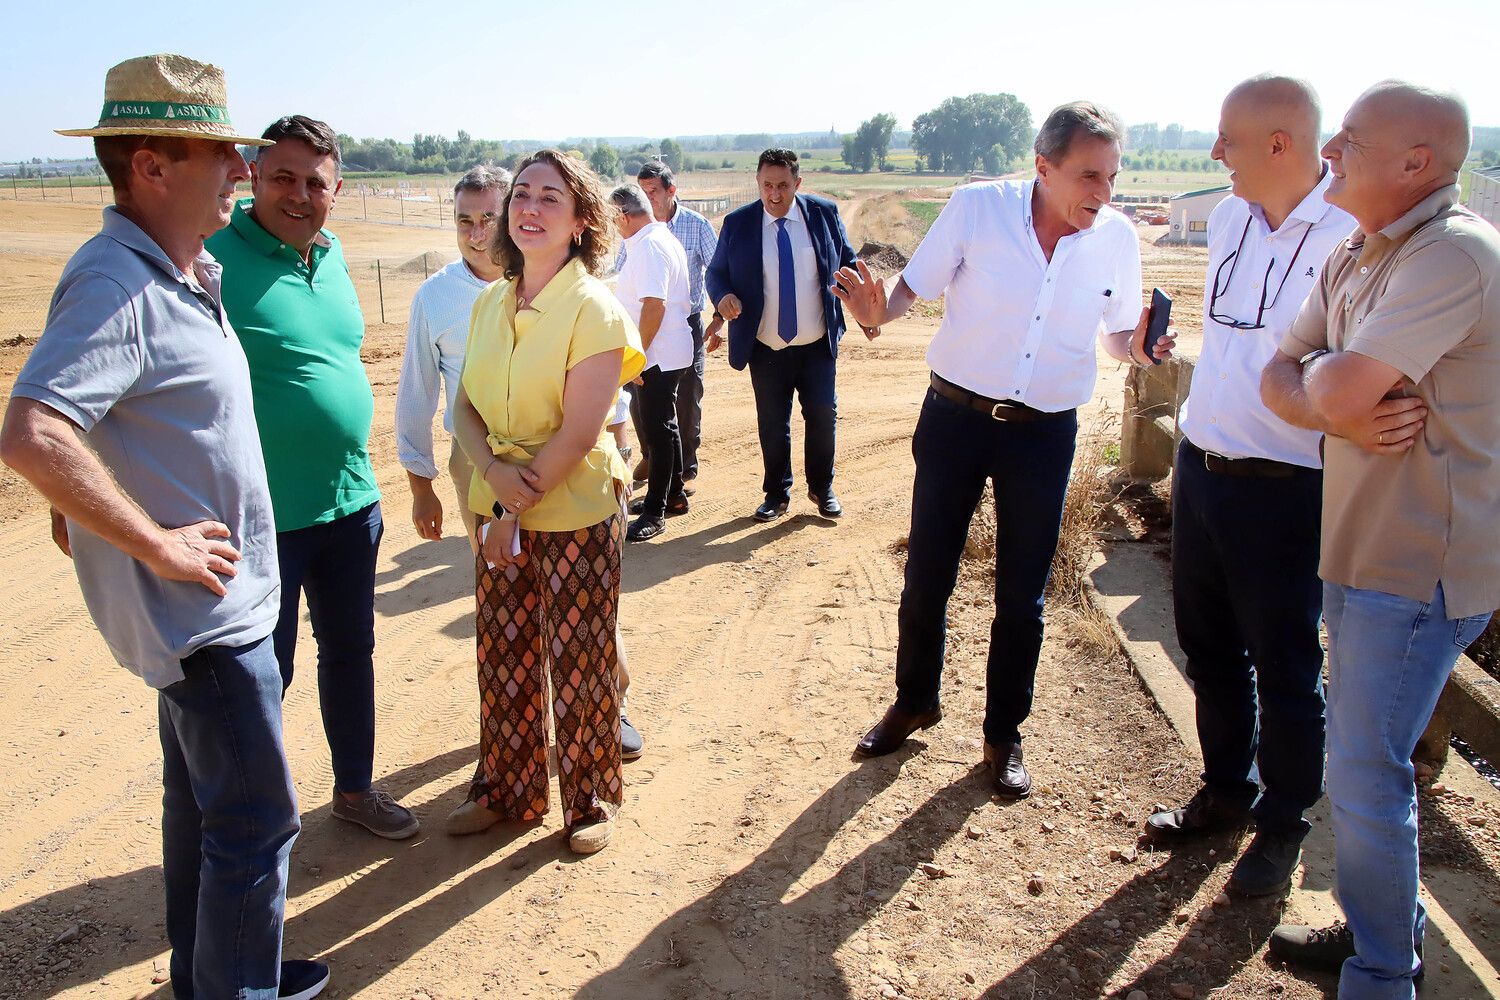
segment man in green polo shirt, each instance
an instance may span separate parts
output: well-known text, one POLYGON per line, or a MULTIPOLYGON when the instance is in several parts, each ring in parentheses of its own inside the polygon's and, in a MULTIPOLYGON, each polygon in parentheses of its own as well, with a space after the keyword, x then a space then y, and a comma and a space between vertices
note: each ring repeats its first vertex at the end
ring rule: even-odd
POLYGON ((339 242, 324 226, 340 186, 340 153, 335 133, 325 124, 296 114, 273 123, 262 136, 275 144, 263 148, 251 168, 252 198, 238 203, 229 225, 206 243, 223 268, 223 303, 248 359, 257 421, 274 510, 282 591, 274 644, 285 688, 291 684, 302 593, 306 594, 318 651, 319 698, 335 781, 332 814, 389 839, 410 838, 420 827, 414 815, 372 784, 374 740, 374 577, 382 524, 379 495, 367 449, 374 397, 359 355, 365 324, 339 242))

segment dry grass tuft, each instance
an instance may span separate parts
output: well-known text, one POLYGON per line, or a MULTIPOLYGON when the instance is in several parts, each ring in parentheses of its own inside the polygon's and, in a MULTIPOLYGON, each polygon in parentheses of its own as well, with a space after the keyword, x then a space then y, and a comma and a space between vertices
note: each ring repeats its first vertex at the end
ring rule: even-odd
MULTIPOLYGON (((1107 408, 1080 430, 1062 522, 1046 596, 1050 618, 1063 626, 1069 638, 1068 644, 1105 657, 1120 650, 1116 634, 1107 616, 1086 598, 1083 583, 1091 559, 1098 548, 1108 506, 1116 500, 1119 492, 1112 479, 1114 468, 1110 460, 1111 446, 1118 442, 1118 416, 1107 408)), ((973 519, 963 557, 974 572, 993 573, 995 542, 995 515, 992 494, 987 490, 973 519)))

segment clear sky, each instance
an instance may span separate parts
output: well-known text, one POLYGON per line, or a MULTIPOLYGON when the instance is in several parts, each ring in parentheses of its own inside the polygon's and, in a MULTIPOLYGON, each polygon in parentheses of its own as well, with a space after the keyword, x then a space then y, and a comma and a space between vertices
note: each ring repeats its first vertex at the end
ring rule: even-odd
POLYGON ((388 2, 253 4, 68 1, 54 8, 42 3, 12 3, 0 41, 0 87, 5 109, 0 158, 90 156, 89 141, 54 136, 51 129, 88 127, 98 120, 106 68, 131 56, 171 50, 226 67, 234 124, 257 135, 276 116, 298 112, 325 119, 342 133, 407 140, 416 132, 508 139, 854 129, 863 118, 889 111, 907 129, 913 117, 955 94, 1010 91, 1030 105, 1037 120, 1062 101, 1089 98, 1113 108, 1128 122, 1178 122, 1190 129, 1213 130, 1223 92, 1242 78, 1267 70, 1305 76, 1320 90, 1329 127, 1365 86, 1389 74, 1457 91, 1467 99, 1476 125, 1500 125, 1500 88, 1495 82, 1500 3, 1495 0, 1234 0, 1149 0, 1145 2, 966 0, 757 0, 751 3, 608 3, 592 0, 521 4, 388 2))

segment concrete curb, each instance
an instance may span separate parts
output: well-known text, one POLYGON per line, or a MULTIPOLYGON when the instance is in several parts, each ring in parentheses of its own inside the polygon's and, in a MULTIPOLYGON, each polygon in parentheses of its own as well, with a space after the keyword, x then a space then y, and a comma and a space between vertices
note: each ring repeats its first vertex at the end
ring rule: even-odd
MULTIPOLYGON (((1093 556, 1083 583, 1084 598, 1105 615, 1131 669, 1146 692, 1180 735, 1191 763, 1201 767, 1193 694, 1184 673, 1185 657, 1177 643, 1172 612, 1170 570, 1155 544, 1117 542, 1093 556)), ((1422 897, 1429 911, 1428 951, 1429 969, 1424 994, 1435 997, 1500 997, 1500 956, 1493 963, 1486 955, 1499 954, 1487 939, 1483 917, 1475 917, 1493 906, 1484 895, 1465 896, 1476 888, 1472 878, 1455 871, 1435 870, 1423 873, 1422 897), (1470 938, 1471 930, 1486 940, 1470 938)), ((1322 925, 1340 915, 1330 891, 1333 884, 1333 844, 1326 796, 1309 815, 1314 830, 1304 844, 1302 874, 1287 905, 1287 920, 1322 925)), ((1451 754, 1440 778, 1453 792, 1500 807, 1500 793, 1458 754, 1451 754)), ((1500 686, 1467 660, 1462 661, 1464 682, 1473 681, 1472 672, 1487 680, 1468 686, 1485 700, 1500 694, 1500 686)))

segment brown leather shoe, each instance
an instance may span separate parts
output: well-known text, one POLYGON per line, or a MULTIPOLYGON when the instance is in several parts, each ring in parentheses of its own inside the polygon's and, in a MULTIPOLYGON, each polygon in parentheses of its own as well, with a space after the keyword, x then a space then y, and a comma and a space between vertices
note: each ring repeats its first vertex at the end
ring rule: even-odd
POLYGON ((991 767, 994 789, 999 796, 1015 799, 1023 799, 1029 796, 1032 786, 1031 778, 1023 763, 1022 745, 1017 742, 994 747, 986 742, 984 748, 984 761, 991 767))
POLYGON ((925 712, 909 713, 892 704, 885 713, 881 721, 868 731, 855 747, 855 754, 864 757, 880 757, 894 752, 917 730, 931 728, 943 719, 941 705, 925 712))

